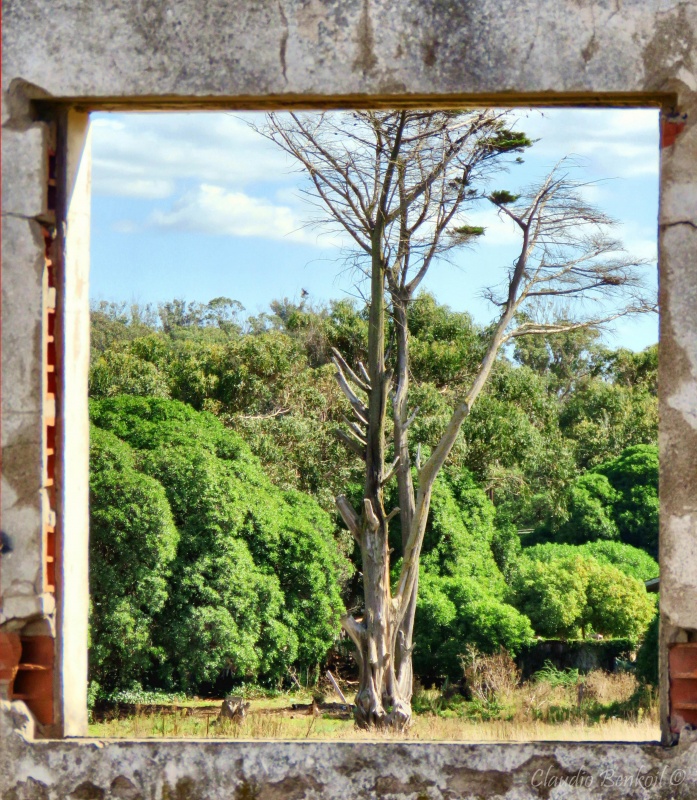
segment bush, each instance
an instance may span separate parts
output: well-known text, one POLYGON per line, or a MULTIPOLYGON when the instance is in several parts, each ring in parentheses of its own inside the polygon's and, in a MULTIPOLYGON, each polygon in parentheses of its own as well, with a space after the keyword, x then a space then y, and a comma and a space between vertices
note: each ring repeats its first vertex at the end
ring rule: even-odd
POLYGON ((473 578, 480 584, 480 588, 490 594, 501 596, 505 590, 505 580, 497 565, 492 548, 496 535, 494 506, 469 471, 464 470, 455 476, 437 480, 434 486, 428 523, 423 544, 422 564, 425 570, 435 575, 454 576, 460 579, 473 578))
POLYGON ((657 612, 646 631, 643 641, 638 651, 636 659, 636 676, 643 683, 658 687, 659 677, 659 632, 660 616, 657 612))
POLYGON ((532 681, 539 683, 546 683, 553 687, 560 686, 576 686, 579 681, 579 669, 566 669, 562 670, 557 668, 548 659, 542 668, 533 674, 532 681))
POLYGON ((169 597, 169 578, 179 538, 164 489, 156 480, 137 471, 134 453, 128 445, 109 432, 92 427, 90 455, 90 581, 91 593, 90 616, 90 678, 105 687, 122 688, 144 679, 151 665, 154 650, 155 618, 162 611, 169 597))
POLYGON ((653 445, 636 445, 623 451, 619 457, 598 467, 596 471, 607 477, 619 496, 613 507, 613 514, 622 541, 643 549, 656 559, 658 554, 658 448, 653 445))
POLYGON ((548 562, 579 555, 585 558, 590 556, 600 563, 614 566, 625 574, 644 582, 658 576, 659 572, 659 567, 657 562, 643 550, 620 542, 604 541, 593 541, 580 545, 560 544, 549 542, 524 548, 521 554, 523 558, 538 561, 548 562))
POLYGON ((643 550, 655 559, 658 552, 658 451, 655 445, 635 445, 624 450, 617 458, 603 463, 572 481, 563 498, 562 510, 558 510, 535 530, 529 541, 536 543, 549 541, 582 544, 588 542, 617 540, 643 550))
POLYGON ((578 477, 571 486, 567 495, 567 509, 568 519, 557 528, 555 539, 572 544, 578 544, 599 540, 618 540, 619 531, 612 514, 613 505, 619 498, 618 492, 614 490, 606 476, 592 472, 588 472, 578 477))
POLYGON ((485 591, 480 583, 470 578, 434 575, 423 570, 421 572, 414 631, 414 670, 423 678, 433 679, 446 676, 457 678, 461 673, 461 656, 469 645, 473 645, 483 654, 497 653, 501 647, 514 654, 533 638, 533 633, 529 620, 514 608, 485 591))
POLYGON ((625 637, 637 641, 645 632, 655 612, 655 604, 642 583, 634 578, 627 576, 615 567, 594 562, 589 571, 586 594, 587 598, 587 609, 586 620, 593 630, 605 635, 625 637))
POLYGON ((515 688, 519 685, 521 677, 520 672, 510 654, 502 648, 497 653, 489 655, 482 655, 474 646, 469 645, 461 659, 465 682, 465 686, 473 698, 485 703, 494 700, 501 700, 512 693, 515 688))
MULTIPOLYGON (((349 575, 349 566, 336 547, 333 521, 310 498, 298 492, 284 492, 272 485, 243 441, 212 416, 171 400, 120 396, 92 403, 94 424, 111 432, 97 431, 95 441, 105 437, 129 456, 133 479, 157 491, 159 516, 167 521, 179 540, 170 568, 172 575, 160 601, 154 590, 146 590, 151 614, 151 638, 147 644, 150 684, 170 690, 201 691, 222 679, 278 679, 293 662, 307 668, 320 662, 338 635, 341 606, 340 584, 349 575)), ((95 510, 116 492, 115 511, 123 505, 117 476, 110 474, 96 486, 95 510)), ((119 569, 113 550, 103 549, 93 553, 97 569, 119 569)), ((124 662, 125 672, 119 686, 128 686, 141 675, 124 662)), ((134 525, 143 513, 136 500, 126 513, 134 525)), ((120 644, 105 630, 105 647, 116 653, 120 644)), ((125 533, 123 554, 128 554, 137 531, 125 533)), ((104 692, 117 686, 99 676, 104 692)), ((122 628, 127 622, 119 605, 116 609, 122 628)))
POLYGON ((637 640, 645 630, 653 614, 654 603, 642 582, 622 572, 612 565, 600 563, 594 558, 577 554, 547 561, 523 560, 512 582, 511 602, 530 619, 535 630, 540 635, 552 638, 575 638, 593 630, 604 635, 621 636, 637 640))

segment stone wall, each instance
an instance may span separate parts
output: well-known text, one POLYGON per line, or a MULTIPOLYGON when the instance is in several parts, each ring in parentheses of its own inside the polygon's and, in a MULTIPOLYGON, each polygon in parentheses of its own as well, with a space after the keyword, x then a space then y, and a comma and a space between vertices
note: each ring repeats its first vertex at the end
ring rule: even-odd
POLYGON ((561 798, 650 798, 654 800, 690 800, 697 795, 697 747, 687 734, 678 746, 666 749, 656 745, 550 743, 508 744, 470 744, 414 742, 360 742, 140 741, 31 741, 31 725, 20 704, 13 704, 13 710, 4 717, 14 728, 6 749, 0 752, 0 775, 12 775, 6 782, 8 800, 45 800, 64 797, 73 800, 149 799, 176 800, 341 800, 352 798, 384 800, 479 800, 484 797, 511 800, 557 800, 561 798))

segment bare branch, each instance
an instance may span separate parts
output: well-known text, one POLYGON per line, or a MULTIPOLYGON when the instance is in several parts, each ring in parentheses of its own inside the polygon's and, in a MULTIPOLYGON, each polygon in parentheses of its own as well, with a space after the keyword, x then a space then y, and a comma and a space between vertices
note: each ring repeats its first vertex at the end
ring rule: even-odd
POLYGON ((366 456, 366 448, 360 445, 356 440, 351 438, 345 431, 335 428, 333 431, 334 435, 354 454, 365 460, 366 456))
POLYGON ((364 362, 359 361, 358 364, 359 370, 362 378, 368 388, 368 391, 370 391, 370 377, 363 363, 364 362))
POLYGON ((365 447, 367 443, 365 431, 360 428, 360 427, 343 415, 342 415, 341 419, 349 428, 359 442, 365 447))
POLYGON ((411 415, 408 417, 403 426, 405 430, 409 428, 412 425, 416 418, 421 407, 416 406, 411 415))
POLYGON ((368 424, 368 410, 364 403, 355 394, 348 383, 340 368, 338 366, 335 376, 338 384, 344 394, 347 398, 360 422, 367 426, 368 424))
POLYGON ((341 618, 341 623, 342 627, 352 640, 358 649, 359 653, 362 653, 366 637, 367 631, 366 627, 363 623, 359 623, 353 616, 347 615, 341 618))
POLYGON ((398 456, 393 462, 388 471, 386 475, 382 478, 381 483, 384 487, 391 479, 395 473, 398 466, 400 462, 400 458, 398 456))
POLYGON ((399 507, 395 507, 387 516, 386 519, 386 523, 388 523, 401 512, 399 507))
POLYGON ((345 524, 356 540, 360 545, 360 522, 358 516, 349 502, 345 495, 339 495, 335 501, 336 506, 345 524))
POLYGON ((369 381, 367 382, 363 381, 350 367, 336 347, 332 347, 333 361, 339 370, 344 372, 354 384, 360 388, 364 392, 369 393, 370 391, 369 381))
POLYGON ((266 414, 246 415, 239 415, 239 419, 250 420, 256 420, 269 419, 284 415, 291 412, 291 408, 280 408, 266 414))

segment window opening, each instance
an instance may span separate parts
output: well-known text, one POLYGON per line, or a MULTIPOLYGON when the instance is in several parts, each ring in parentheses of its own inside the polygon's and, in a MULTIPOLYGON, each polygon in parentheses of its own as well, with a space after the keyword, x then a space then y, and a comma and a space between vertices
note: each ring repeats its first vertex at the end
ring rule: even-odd
MULTIPOLYGON (((101 610, 113 619, 120 613, 130 614, 126 635, 120 643, 119 667, 102 671, 108 683, 121 668, 128 671, 127 654, 135 646, 137 662, 141 656, 149 664, 126 686, 121 674, 112 687, 91 683, 92 696, 100 706, 117 700, 124 706, 146 703, 162 726, 162 735, 171 721, 171 735, 190 733, 183 718, 185 708, 197 707, 175 696, 185 687, 193 694, 217 695, 216 718, 220 701, 227 691, 246 694, 250 676, 283 688, 315 690, 303 696, 311 720, 320 718, 334 687, 323 678, 328 666, 344 678, 351 635, 334 645, 333 662, 314 664, 306 656, 304 667, 297 661, 284 662, 284 649, 301 648, 299 639, 304 625, 302 602, 289 611, 291 583, 286 583, 285 594, 279 583, 265 579, 287 567, 277 554, 275 562, 264 550, 272 547, 259 531, 263 516, 246 509, 247 518, 239 524, 235 546, 240 546, 237 562, 247 561, 251 577, 245 575, 240 586, 249 595, 266 598, 267 610, 276 603, 279 609, 267 618, 259 611, 247 627, 241 614, 234 620, 241 645, 224 658, 225 645, 218 640, 230 636, 229 620, 216 619, 216 603, 196 610, 204 617, 198 629, 192 627, 183 635, 188 638, 187 668, 177 673, 170 654, 163 653, 163 630, 175 618, 160 614, 171 598, 175 554, 187 536, 189 543, 196 541, 193 529, 183 533, 188 523, 175 506, 194 508, 191 499, 177 496, 187 482, 170 478, 182 465, 153 456, 152 438, 148 446, 137 446, 138 426, 154 420, 152 407, 145 413, 134 398, 159 398, 162 403, 158 413, 165 428, 169 413, 173 421, 165 447, 185 447, 177 438, 178 426, 193 440, 219 435, 207 411, 234 432, 244 450, 270 479, 276 514, 288 516, 295 507, 304 524, 314 514, 329 520, 340 556, 350 561, 354 554, 347 528, 374 523, 376 517, 381 525, 382 513, 361 506, 361 490, 350 495, 350 485, 361 478, 363 467, 344 470, 350 496, 338 502, 339 515, 333 508, 333 495, 323 483, 332 470, 310 459, 316 452, 302 452, 303 437, 309 437, 319 421, 327 428, 338 428, 338 437, 355 450, 367 448, 365 425, 370 396, 367 341, 362 352, 360 337, 366 338, 372 320, 367 312, 362 315, 360 303, 369 294, 368 277, 360 280, 361 270, 367 270, 356 260, 344 260, 344 269, 335 268, 352 243, 350 230, 339 233, 308 227, 306 207, 292 194, 311 185, 295 180, 298 161, 283 160, 280 149, 264 151, 272 159, 272 168, 246 155, 245 148, 259 134, 246 127, 237 128, 240 115, 96 115, 92 270, 93 269, 93 358, 90 391, 93 398, 93 455, 96 447, 99 458, 93 468, 93 499, 115 487, 109 468, 123 477, 120 499, 101 507, 97 498, 102 533, 96 546, 101 573, 92 572, 93 603, 102 586, 97 582, 118 579, 118 570, 131 560, 128 536, 137 538, 133 553, 142 548, 161 563, 142 572, 133 588, 142 593, 141 607, 125 611, 126 605, 101 610), (236 360, 216 372, 211 364, 216 355, 206 351, 205 338, 213 332, 212 346, 222 352, 237 340, 236 360), (148 511, 155 509, 149 531, 138 530, 132 524, 142 512, 133 498, 140 492, 153 494, 148 511), (235 157, 220 131, 233 127, 239 136, 243 155, 235 157), (320 327, 334 323, 336 343, 342 336, 357 352, 335 351, 330 337, 320 327), (291 422, 301 426, 302 414, 292 404, 306 404, 311 422, 307 430, 293 431, 291 422), (214 678, 200 653, 208 647, 219 661, 214 678), (292 362, 304 359, 314 370, 311 382, 292 362), (274 386, 274 358, 290 386, 274 386), (282 451, 284 435, 300 449, 292 458, 282 451), (320 420, 317 403, 335 403, 325 420, 320 420), (282 174, 282 179, 260 192, 259 186, 268 180, 269 173, 282 174), (223 400, 225 386, 237 405, 226 408, 223 400), (108 514, 116 511, 120 501, 125 512, 121 520, 108 514), (166 600, 152 616, 148 617, 148 596, 153 607, 166 600), (253 346, 268 338, 268 346, 255 354, 253 346), (206 140, 202 153, 196 153, 197 136, 206 140), (119 532, 110 545, 106 532, 111 528, 119 532), (166 403, 178 401, 185 404, 169 411, 166 403), (195 426, 212 428, 205 434, 194 433, 195 426), (178 711, 165 713, 164 705, 174 705, 178 711), (159 628, 159 640, 151 640, 152 631, 159 628), (170 698, 158 697, 152 690, 164 691, 170 698), (208 263, 218 263, 218 270, 208 271, 208 263), (145 654, 137 650, 145 637, 145 654), (166 119, 175 120, 168 131, 166 119), (242 352, 246 339, 250 352, 242 352), (264 652, 264 640, 272 652, 264 652), (339 386, 330 371, 338 374, 339 386), (308 514, 306 504, 315 503, 308 514), (356 305, 344 302, 352 297, 356 305)), ((562 641, 549 649, 549 658, 535 664, 543 648, 533 640, 538 635, 522 600, 510 601, 517 582, 523 586, 517 555, 508 566, 511 573, 504 573, 507 546, 517 552, 528 538, 539 538, 538 557, 528 571, 540 579, 550 564, 563 558, 547 558, 544 541, 572 548, 585 545, 573 542, 573 536, 582 536, 563 517, 584 489, 596 518, 589 525, 608 525, 597 538, 619 538, 613 505, 621 506, 622 500, 609 478, 594 469, 623 455, 608 449, 607 458, 594 462, 594 455, 586 454, 575 478, 589 473, 605 477, 602 491, 595 486, 578 486, 570 476, 548 492, 568 507, 558 509, 556 518, 549 497, 526 498, 529 508, 544 507, 546 517, 531 510, 525 521, 497 517, 497 508, 505 496, 508 512, 525 480, 519 463, 508 465, 503 457, 516 446, 516 433, 510 434, 511 442, 499 447, 498 459, 476 472, 477 459, 467 457, 462 438, 459 439, 460 474, 443 475, 435 489, 430 514, 441 514, 441 522, 430 521, 425 538, 433 539, 422 555, 421 588, 431 606, 422 613, 432 613, 433 628, 438 627, 438 614, 450 615, 460 627, 453 636, 443 627, 441 641, 422 646, 422 652, 441 652, 444 664, 448 659, 458 664, 459 675, 450 675, 440 661, 427 676, 436 688, 422 690, 418 685, 413 707, 419 712, 441 713, 436 719, 447 719, 449 709, 452 715, 467 713, 483 729, 488 719, 505 718, 504 699, 515 695, 519 671, 554 689, 564 700, 557 710, 546 714, 552 725, 555 714, 575 723, 583 710, 601 708, 602 691, 612 691, 607 685, 594 686, 583 678, 583 667, 567 665, 575 662, 562 641), (498 581, 500 597, 492 596, 488 612, 499 618, 493 622, 503 630, 511 622, 528 620, 528 662, 522 657, 522 647, 517 647, 518 667, 504 656, 497 656, 491 641, 482 641, 481 631, 468 632, 485 583, 498 581), (478 574, 477 581, 460 579, 478 565, 437 563, 448 560, 441 543, 454 535, 471 536, 469 529, 479 525, 492 575, 478 574), (494 670, 499 669, 501 686, 492 689, 494 670), (440 538, 434 536, 434 529, 441 524, 440 538)), ((423 406, 430 415, 409 455, 411 467, 417 469, 428 463, 438 438, 428 437, 428 424, 437 432, 444 427, 443 397, 454 401, 455 393, 449 391, 467 370, 466 350, 479 352, 486 337, 484 310, 486 300, 506 301, 492 292, 489 297, 481 297, 493 268, 513 262, 516 222, 512 219, 523 198, 523 186, 532 181, 534 172, 540 182, 542 158, 534 156, 536 143, 511 139, 507 144, 492 139, 489 147, 508 155, 509 173, 494 172, 478 191, 480 203, 453 217, 435 263, 422 286, 424 293, 408 308, 413 317, 407 325, 411 342, 410 393, 403 430, 419 428, 418 416, 423 406), (527 180, 515 175, 516 159, 536 162, 527 180), (497 242, 483 259, 479 253, 493 229, 497 242), (460 342, 463 352, 456 352, 464 326, 470 342, 460 342), (454 255, 454 244, 461 245, 462 257, 454 255), (429 375, 437 364, 443 375, 429 375), (465 291, 455 288, 461 278, 465 291)), ((569 191, 574 191, 575 214, 585 203, 589 213, 623 181, 635 187, 635 192, 619 192, 628 213, 622 224, 630 248, 633 241, 642 254, 624 264, 615 259, 605 272, 595 272, 600 288, 617 286, 648 255, 656 253, 652 221, 655 218, 657 159, 648 160, 645 144, 657 146, 645 132, 657 123, 657 112, 641 112, 653 116, 640 119, 639 144, 627 144, 631 121, 639 120, 639 111, 583 112, 596 122, 603 114, 616 116, 605 130, 605 138, 590 126, 577 141, 586 141, 586 152, 569 153, 558 174, 572 174, 569 191), (602 161, 611 171, 603 176, 596 171, 602 161), (613 182, 613 167, 627 173, 613 182), (652 197, 652 204, 641 208, 641 196, 652 197), (635 157, 622 162, 625 153, 636 147, 635 157), (585 177, 594 167, 600 182, 585 177)), ((534 339, 541 345, 535 350, 532 339, 513 338, 497 353, 497 363, 482 397, 488 400, 494 427, 485 432, 485 419, 479 419, 483 428, 476 445, 482 450, 480 467, 487 460, 486 447, 504 434, 505 412, 516 407, 506 405, 505 392, 516 394, 515 382, 524 376, 543 382, 555 375, 558 385, 548 385, 537 400, 544 406, 563 400, 578 389, 574 381, 598 379, 598 386, 611 386, 621 373, 622 380, 639 382, 655 367, 648 354, 644 363, 630 354, 616 354, 604 362, 598 354, 599 348, 612 351, 612 341, 593 335, 585 343, 573 339, 582 328, 563 324, 560 330, 549 328, 547 338, 534 339), (569 360, 579 358, 574 367, 584 374, 568 376, 569 360), (500 397, 491 394, 492 380, 498 381, 500 397), (496 420, 496 402, 502 403, 496 420), (531 343, 527 350, 520 341, 531 343)), ((598 575, 593 578, 611 582, 614 579, 636 589, 636 581, 656 578, 644 574, 648 562, 633 564, 635 585, 614 565, 621 559, 599 545, 574 566, 567 560, 579 554, 563 551, 567 561, 556 578, 563 582, 577 579, 584 569, 599 569, 598 575)), ((570 629, 579 628, 585 646, 608 652, 602 657, 616 667, 618 656, 627 654, 631 647, 613 653, 601 635, 589 632, 602 626, 599 613, 579 611, 578 618, 567 622, 570 629)), ((352 576, 336 577, 344 604, 356 605, 356 624, 364 627, 369 609, 360 605, 360 562, 352 576)), ((655 324, 641 323, 631 328, 622 318, 616 336, 633 353, 653 342, 655 324)), ((254 709, 248 715, 243 703, 236 704, 227 723, 224 718, 215 721, 224 734, 249 735, 254 709)), ((395 305, 398 291, 388 296, 385 312, 385 336, 393 351, 387 354, 388 364, 399 349, 395 305)), ((538 111, 518 113, 520 131, 546 125, 543 119, 558 117, 564 112, 546 112, 538 117, 538 111)), ((601 400, 595 411, 586 409, 580 423, 599 438, 601 427, 597 418, 610 417, 601 400)), ((394 479, 400 465, 394 452, 394 431, 391 442, 387 433, 382 449, 390 450, 380 482, 394 479)), ((347 674, 342 687, 347 698, 335 697, 337 716, 347 716, 357 674, 347 674)), ((408 167, 396 159, 392 195, 407 198, 408 167)), ((538 317, 521 318, 517 325, 543 326, 548 297, 541 283, 538 317)), ((551 237, 574 219, 566 218, 561 195, 549 195, 558 203, 556 223, 545 234, 551 237)), ((196 733, 211 734, 211 702, 204 701, 196 733)), ((398 591, 399 561, 387 557, 385 579, 398 591)), ((288 730, 267 722, 257 724, 256 734, 288 736, 288 730)), ((339 568, 309 554, 301 557, 320 572, 339 568)), ((610 318, 607 304, 600 298, 595 305, 597 319, 610 318)), ((577 593, 590 608, 588 593, 593 591, 588 577, 577 593)), ((560 141, 546 156, 547 175, 559 154, 560 141)), ((231 447, 230 441, 209 446, 211 459, 219 458, 220 448, 231 447)), ((202 563, 197 591, 206 592, 206 568, 202 563)), ((383 708, 386 717, 401 712, 393 699, 383 708)), ((378 655, 365 643, 365 670, 378 655)), ((568 602, 569 590, 562 585, 559 611, 568 602)), ((554 597, 539 597, 529 599, 534 604, 553 603, 554 597)), ((585 442, 583 429, 577 432, 576 448, 582 449, 585 442)), ((413 258, 424 257, 428 244, 420 243, 413 258)), ((530 424, 523 434, 533 438, 542 434, 530 424)), ((99 729, 99 735, 119 735, 116 727, 99 729)), ((369 724, 379 720, 374 709, 365 710, 369 724)), ((545 413, 531 405, 521 417, 545 413)), ((650 285, 652 263, 641 264, 650 285)), ((383 509, 388 516, 400 503, 390 496, 391 507, 383 509)), ((96 634, 103 653, 108 636, 96 634)), ((568 314, 580 313, 571 301, 565 307, 568 314)), ((630 441, 638 446, 646 445, 640 434, 630 441)), ((528 443, 529 460, 535 451, 535 442, 528 443)), ((461 182, 465 185, 471 179, 465 168, 461 182)), ((631 738, 614 730, 610 738, 631 738)), ((222 571, 233 584, 239 577, 222 571)), ((499 131, 502 136, 511 136, 508 126, 499 131)), ((568 284, 570 298, 574 296, 574 282, 568 284)), ((399 246, 399 235, 391 240, 393 248, 399 246)), ((467 195, 454 185, 448 191, 467 195)), ((604 212, 599 212, 598 223, 605 224, 604 212)), ((339 186, 339 197, 351 189, 339 186)), ((315 208, 315 215, 326 213, 326 208, 315 208)), ((638 285, 634 301, 642 302, 638 285)), ((331 446, 323 444, 316 449, 328 451, 331 446)), ((339 443, 331 445, 334 459, 339 443)), ((321 728, 321 722, 311 722, 311 727, 321 728)), ((135 728, 125 735, 139 735, 135 728)), ((188 554, 193 559, 207 554, 188 554)), ((391 519, 399 521, 399 510, 391 519)), ((325 611, 330 618, 336 609, 325 611)), ((574 123, 567 123, 567 135, 574 123)))

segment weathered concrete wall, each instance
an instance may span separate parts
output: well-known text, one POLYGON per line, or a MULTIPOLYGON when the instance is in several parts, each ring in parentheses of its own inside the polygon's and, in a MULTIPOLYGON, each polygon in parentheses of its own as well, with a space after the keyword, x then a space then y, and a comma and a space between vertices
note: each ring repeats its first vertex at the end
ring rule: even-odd
MULTIPOLYGON (((32 620, 53 621, 52 597, 46 594, 41 526, 46 523, 44 458, 45 376, 42 370, 42 316, 46 301, 40 221, 45 210, 47 121, 65 116, 64 108, 175 107, 193 108, 403 104, 473 103, 662 103, 665 136, 661 162, 660 277, 662 311, 660 352, 661 456, 661 587, 663 643, 695 640, 697 629, 697 275, 694 265, 697 248, 697 3, 668 0, 410 0, 206 0, 94 0, 3 0, 3 176, 2 525, 13 546, 0 565, 0 629, 20 629, 32 620)), ((548 745, 494 746, 351 744, 30 743, 11 733, 0 754, 0 796, 17 797, 434 797, 696 797, 695 746, 672 750, 635 746, 548 745), (643 773, 667 764, 690 770, 689 782, 657 790, 531 786, 537 763, 570 775, 579 764, 596 777, 605 764, 643 773)), ((71 379, 71 390, 79 391, 86 343, 84 319, 84 215, 64 230, 66 263, 63 353, 82 353, 71 379)), ((66 535, 68 520, 76 548, 85 547, 84 505, 73 507, 71 498, 84 497, 87 478, 83 438, 74 443, 75 463, 59 466, 63 501, 57 527, 66 535)), ((60 664, 84 665, 84 607, 79 621, 61 640, 60 664)), ((69 702, 65 671, 57 684, 59 711, 84 726, 84 692, 77 689, 69 702)), ((83 551, 73 563, 73 600, 63 595, 62 620, 86 592, 83 551)), ((669 741, 667 649, 662 654, 662 711, 665 741, 669 741)), ((77 433, 86 422, 84 405, 78 404, 69 423, 77 433)))
POLYGON ((654 745, 549 743, 485 745, 415 742, 334 742, 108 741, 26 741, 30 727, 19 703, 3 718, 14 727, 5 731, 5 749, 0 752, 0 796, 21 800, 46 800, 63 797, 78 800, 106 800, 112 798, 167 800, 343 800, 353 799, 456 800, 495 798, 502 800, 543 800, 606 798, 651 798, 655 800, 689 800, 697 795, 697 748, 683 745, 668 750, 654 745))
POLYGON ((54 598, 45 591, 43 533, 46 499, 42 491, 45 481, 43 466, 43 424, 45 385, 43 372, 44 268, 44 242, 39 219, 45 210, 47 124, 33 122, 27 116, 13 126, 3 114, 2 149, 2 422, 2 528, 7 537, 5 551, 0 564, 0 628, 18 630, 31 618, 41 618, 54 612, 54 598))
POLYGON ((229 97, 352 95, 405 97, 411 95, 537 93, 639 93, 697 88, 692 60, 697 22, 697 8, 691 3, 668 0, 525 0, 473 0, 459 3, 446 0, 309 0, 170 2, 166 0, 104 0, 86 3, 71 0, 3 0, 4 81, 21 78, 57 98, 112 98, 130 102, 138 98, 219 99, 229 97))

